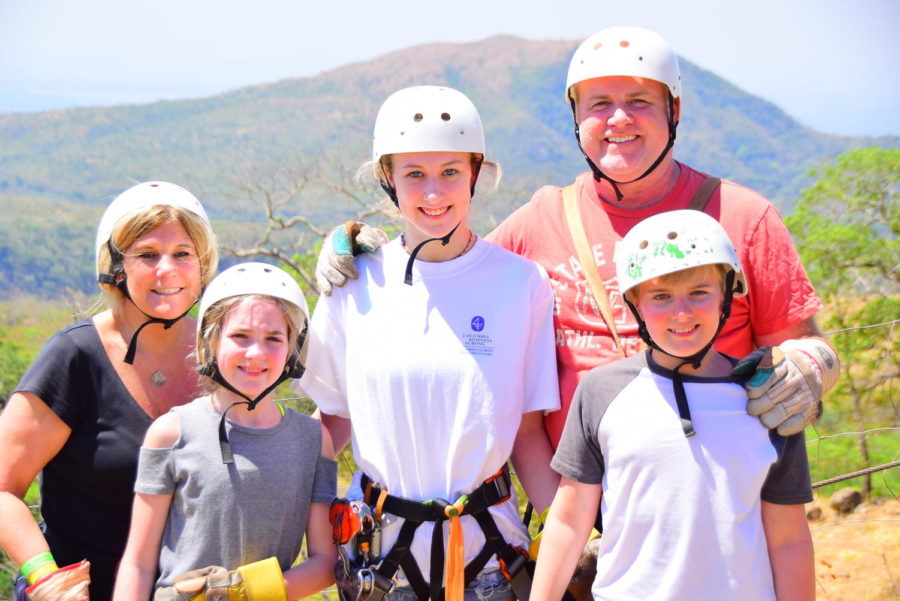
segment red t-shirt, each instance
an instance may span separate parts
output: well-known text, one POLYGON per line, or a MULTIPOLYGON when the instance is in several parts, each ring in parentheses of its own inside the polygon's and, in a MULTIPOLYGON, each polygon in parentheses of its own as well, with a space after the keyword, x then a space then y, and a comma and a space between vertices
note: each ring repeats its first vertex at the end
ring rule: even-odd
MULTIPOLYGON (((741 358, 755 348, 755 337, 781 331, 813 315, 822 308, 782 219, 773 205, 758 193, 724 179, 711 196, 704 212, 719 220, 734 243, 748 282, 749 295, 734 299, 731 315, 715 345, 719 351, 741 358)), ((558 442, 575 388, 582 377, 590 368, 618 359, 613 339, 600 313, 580 266, 564 212, 561 187, 544 186, 535 193, 531 200, 509 216, 486 239, 542 265, 550 276, 555 295, 554 322, 562 410, 547 415, 546 424, 554 449, 558 442)), ((707 175, 681 164, 681 173, 671 193, 651 207, 636 209, 620 208, 600 201, 591 173, 579 174, 575 183, 581 217, 601 277, 608 293, 617 330, 629 356, 638 353, 641 344, 636 322, 621 298, 613 261, 615 246, 636 223, 658 213, 687 208, 707 175)))

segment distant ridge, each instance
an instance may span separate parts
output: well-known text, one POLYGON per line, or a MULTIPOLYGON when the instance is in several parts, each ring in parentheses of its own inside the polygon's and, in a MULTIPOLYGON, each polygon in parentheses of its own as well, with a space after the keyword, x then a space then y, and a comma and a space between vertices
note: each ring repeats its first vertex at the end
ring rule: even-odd
MULTIPOLYGON (((511 36, 497 36, 469 44, 431 43, 386 54, 369 61, 350 64, 313 76, 247 87, 208 98, 160 102, 144 105, 76 109, 0 116, 0 199, 8 209, 0 225, 0 282, 8 294, 24 291, 53 296, 65 285, 93 292, 90 253, 91 235, 103 205, 135 180, 164 179, 180 183, 200 195, 224 238, 240 229, 239 224, 260 219, 259 205, 239 184, 256 174, 304 165, 337 181, 348 179, 355 167, 369 156, 371 129, 377 109, 388 94, 408 85, 439 84, 460 88, 474 100, 485 124, 489 155, 504 166, 502 193, 481 197, 478 213, 486 225, 503 217, 543 183, 564 184, 586 167, 573 139, 571 114, 563 98, 566 67, 577 41, 533 41, 511 36), (40 249, 51 239, 60 240, 60 229, 65 230, 66 256, 40 249)), ((900 137, 846 137, 822 134, 804 127, 770 103, 746 93, 717 76, 682 59, 685 99, 675 157, 693 166, 760 190, 785 211, 808 180, 808 169, 850 148, 867 145, 900 146, 900 137)), ((335 191, 310 185, 294 209, 326 224, 343 219, 353 208, 335 205, 335 191)))

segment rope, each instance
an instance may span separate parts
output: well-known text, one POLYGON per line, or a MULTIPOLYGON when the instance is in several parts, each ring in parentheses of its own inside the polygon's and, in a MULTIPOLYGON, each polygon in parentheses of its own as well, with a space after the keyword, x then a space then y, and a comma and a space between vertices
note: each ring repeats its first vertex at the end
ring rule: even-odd
POLYGON ((895 467, 900 466, 900 461, 895 461, 890 463, 868 468, 844 475, 831 478, 812 484, 813 489, 831 484, 856 477, 895 467))

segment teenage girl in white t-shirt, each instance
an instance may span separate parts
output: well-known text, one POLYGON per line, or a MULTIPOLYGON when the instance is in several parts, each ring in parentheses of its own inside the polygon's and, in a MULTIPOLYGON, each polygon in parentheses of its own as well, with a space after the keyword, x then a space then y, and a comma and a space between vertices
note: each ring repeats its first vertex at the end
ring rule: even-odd
MULTIPOLYGON (((499 555, 482 553, 488 529, 473 514, 488 514, 505 542, 517 548, 527 547, 528 535, 518 515, 514 492, 504 496, 508 475, 501 472, 509 459, 538 512, 548 506, 558 478, 549 468, 551 449, 541 417, 559 406, 552 328, 553 295, 545 271, 535 264, 480 239, 469 227, 468 212, 481 166, 497 167, 485 160, 484 132, 477 110, 464 94, 446 87, 422 86, 398 90, 383 103, 376 120, 371 168, 399 214, 402 234, 376 251, 357 257, 358 279, 320 299, 311 322, 311 364, 300 386, 317 404, 338 451, 352 438, 354 454, 363 474, 362 490, 382 527, 380 556, 399 565, 385 574, 395 582, 388 600, 433 598, 499 600, 512 598, 516 587, 502 573, 521 556, 510 547, 499 555), (438 512, 425 517, 412 536, 402 526, 413 514, 396 506, 406 500, 438 512), (416 566, 390 551, 408 538, 416 566), (432 544, 440 548, 446 560, 432 560, 432 544), (446 573, 446 593, 440 590, 446 573)), ((352 222, 325 240, 339 252, 354 253, 349 240, 356 240, 352 222)))

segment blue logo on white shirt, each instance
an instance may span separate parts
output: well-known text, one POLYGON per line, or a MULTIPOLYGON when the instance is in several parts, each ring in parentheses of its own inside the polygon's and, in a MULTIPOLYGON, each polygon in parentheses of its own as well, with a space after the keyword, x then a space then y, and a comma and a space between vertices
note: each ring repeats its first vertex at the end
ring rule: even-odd
POLYGON ((472 356, 481 357, 492 357, 494 353, 494 343, 491 336, 483 331, 486 325, 485 318, 479 315, 471 317, 470 323, 470 327, 473 333, 463 333, 460 337, 466 352, 472 356))

